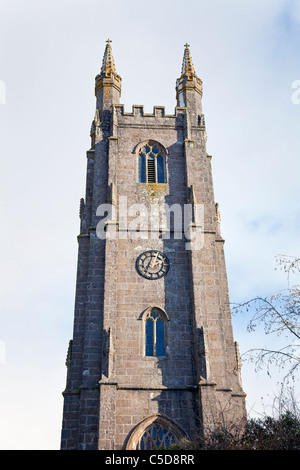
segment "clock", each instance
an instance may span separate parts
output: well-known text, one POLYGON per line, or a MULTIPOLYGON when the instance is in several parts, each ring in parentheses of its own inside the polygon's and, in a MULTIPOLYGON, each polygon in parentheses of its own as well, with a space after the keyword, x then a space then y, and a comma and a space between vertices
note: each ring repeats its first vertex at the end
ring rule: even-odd
POLYGON ((156 250, 149 250, 144 252, 139 255, 136 261, 136 268, 138 273, 145 278, 151 280, 159 279, 166 275, 169 270, 170 266, 169 260, 166 255, 156 250))

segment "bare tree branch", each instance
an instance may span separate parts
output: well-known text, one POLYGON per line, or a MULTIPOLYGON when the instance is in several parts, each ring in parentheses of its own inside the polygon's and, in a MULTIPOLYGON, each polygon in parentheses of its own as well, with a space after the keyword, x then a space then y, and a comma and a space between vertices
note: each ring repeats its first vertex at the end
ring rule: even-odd
MULTIPOLYGON (((240 312, 245 311, 252 314, 252 317, 248 324, 247 328, 249 332, 255 331, 259 324, 263 325, 266 334, 286 335, 287 339, 287 343, 282 349, 255 348, 250 350, 243 354, 256 364, 256 368, 261 368, 266 365, 268 374, 270 365, 276 365, 280 367, 289 366, 288 372, 284 378, 285 381, 290 378, 294 379, 295 371, 300 365, 300 286, 296 285, 265 298, 261 297, 257 297, 241 304, 237 304, 233 307, 233 311, 240 312)), ((277 261, 281 268, 289 275, 300 271, 300 258, 281 256, 280 256, 277 261)))

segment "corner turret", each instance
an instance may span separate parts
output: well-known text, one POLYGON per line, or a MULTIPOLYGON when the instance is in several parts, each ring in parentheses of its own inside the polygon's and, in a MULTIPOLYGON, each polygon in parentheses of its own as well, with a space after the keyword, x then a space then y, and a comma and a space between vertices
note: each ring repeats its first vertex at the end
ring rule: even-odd
POLYGON ((188 111, 191 125, 194 126, 198 125, 200 121, 202 113, 202 98, 203 88, 202 81, 196 74, 192 60, 188 44, 185 44, 185 47, 183 60, 181 74, 180 78, 176 82, 176 92, 177 106, 186 107, 188 111))
POLYGON ((112 104, 119 104, 120 100, 121 92, 121 77, 117 74, 112 53, 111 42, 108 38, 103 58, 102 65, 100 73, 96 76, 95 81, 95 95, 97 99, 96 108, 99 112, 100 118, 102 122, 103 119, 103 112, 111 110, 112 104))

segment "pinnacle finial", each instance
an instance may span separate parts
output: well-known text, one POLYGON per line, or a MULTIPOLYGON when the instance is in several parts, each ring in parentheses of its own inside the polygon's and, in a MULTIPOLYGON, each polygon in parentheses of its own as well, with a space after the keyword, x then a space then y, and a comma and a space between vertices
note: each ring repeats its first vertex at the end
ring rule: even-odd
POLYGON ((195 74, 195 71, 191 56, 189 48, 190 46, 187 42, 185 45, 185 48, 183 60, 181 73, 182 75, 187 73, 190 74, 195 74))
POLYGON ((101 74, 105 74, 106 75, 112 73, 116 73, 116 70, 112 53, 111 42, 113 42, 109 39, 105 42, 107 43, 104 54, 102 64, 101 70, 101 74))
POLYGON ((99 113, 99 122, 103 122, 103 110, 109 110, 112 104, 118 104, 119 102, 121 91, 121 84, 122 80, 120 74, 119 76, 116 70, 114 60, 112 53, 111 43, 111 39, 107 39, 101 69, 99 74, 95 78, 95 94, 97 98, 97 102, 96 107, 99 113))
POLYGON ((192 113, 194 121, 192 125, 197 125, 198 127, 201 119, 202 111, 202 102, 201 102, 203 90, 202 81, 197 75, 193 64, 189 47, 190 47, 187 42, 185 45, 183 60, 182 64, 181 75, 176 82, 176 93, 177 105, 180 107, 186 107, 193 111, 192 113))

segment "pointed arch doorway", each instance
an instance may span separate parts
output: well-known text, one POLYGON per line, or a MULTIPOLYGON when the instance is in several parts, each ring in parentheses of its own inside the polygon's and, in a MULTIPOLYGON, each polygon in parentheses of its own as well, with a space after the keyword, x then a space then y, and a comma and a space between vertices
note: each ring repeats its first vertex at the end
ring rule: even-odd
POLYGON ((186 437, 186 435, 179 426, 169 419, 161 415, 154 415, 140 422, 133 430, 130 435, 126 446, 126 450, 150 450, 161 447, 168 448, 182 439, 186 437))

